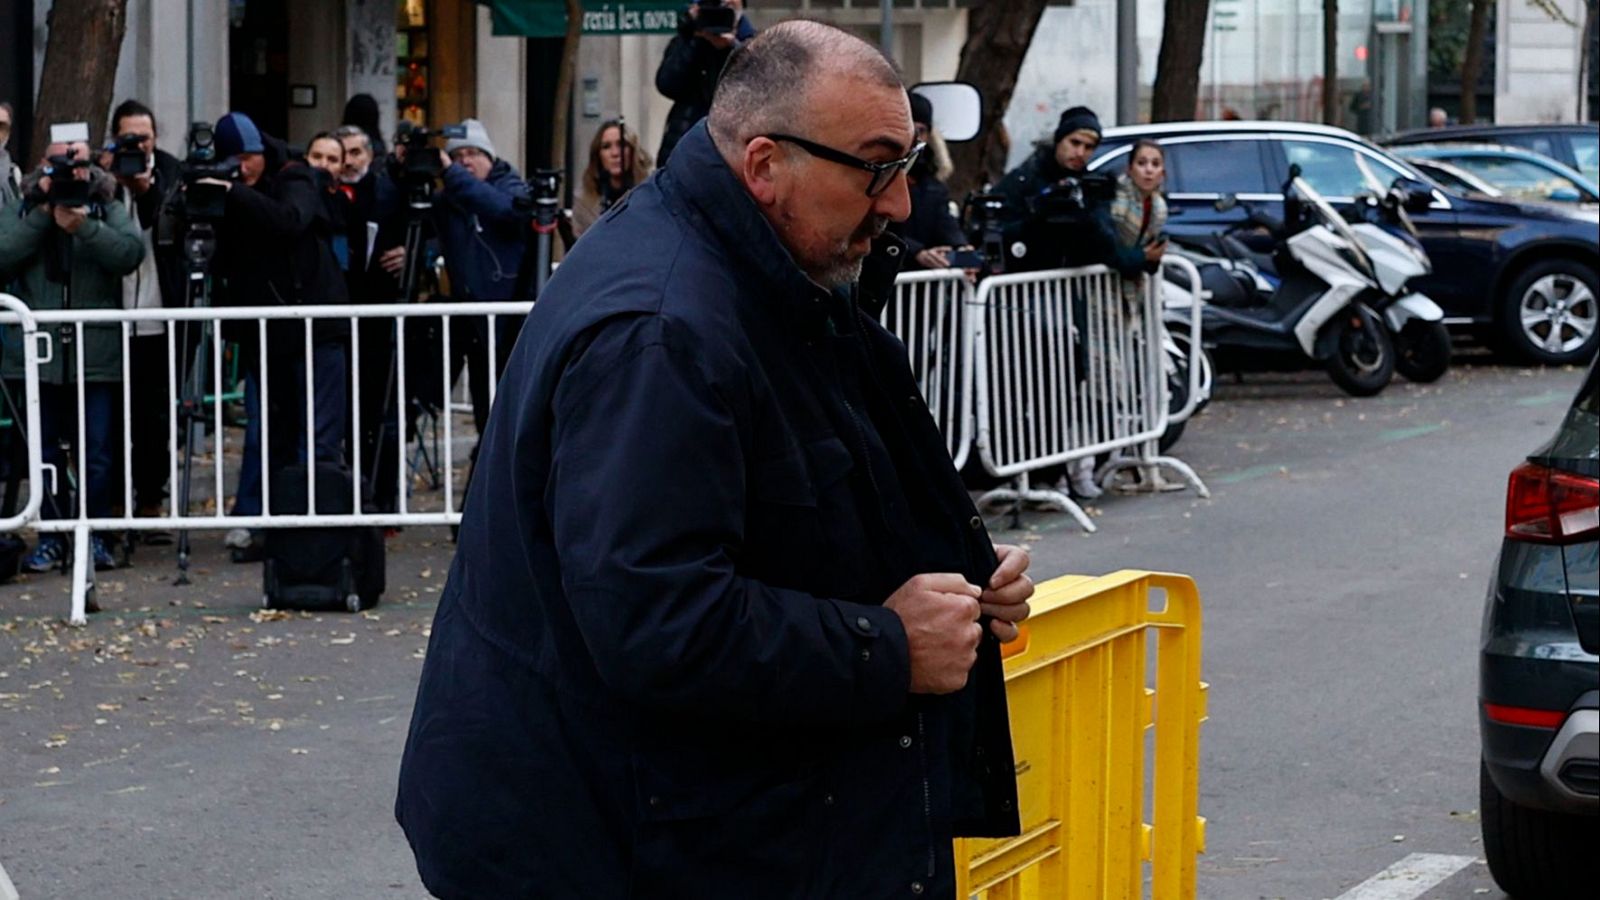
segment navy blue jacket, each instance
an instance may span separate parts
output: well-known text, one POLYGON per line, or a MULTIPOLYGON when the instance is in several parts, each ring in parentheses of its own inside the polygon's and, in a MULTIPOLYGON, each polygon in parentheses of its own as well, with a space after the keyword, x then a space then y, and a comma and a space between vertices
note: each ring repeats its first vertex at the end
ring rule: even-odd
POLYGON ((534 309, 505 371, 476 464, 454 561, 436 615, 399 778, 396 809, 427 887, 440 897, 799 898, 954 896, 951 836, 1016 833, 1016 789, 998 644, 986 638, 966 689, 943 697, 910 696, 908 645, 898 616, 880 604, 913 574, 954 571, 984 585, 996 566, 993 548, 912 378, 903 346, 860 310, 849 292, 827 293, 803 274, 715 150, 702 122, 682 140, 670 166, 617 203, 569 254, 534 309))
POLYGON ((514 209, 513 198, 528 196, 528 188, 513 166, 503 160, 495 160, 487 180, 481 182, 462 165, 451 165, 443 173, 443 190, 436 202, 436 225, 451 283, 453 301, 495 301, 512 300, 518 273, 527 246, 528 228, 526 215, 514 209))

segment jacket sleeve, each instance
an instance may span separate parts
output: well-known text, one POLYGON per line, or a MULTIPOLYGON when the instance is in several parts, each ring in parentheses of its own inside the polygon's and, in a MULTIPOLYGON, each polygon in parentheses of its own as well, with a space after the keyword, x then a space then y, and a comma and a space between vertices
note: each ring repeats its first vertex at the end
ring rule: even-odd
POLYGON ((36 206, 25 211, 20 199, 7 206, 0 218, 0 272, 13 273, 21 270, 38 251, 45 235, 54 226, 50 212, 44 206, 36 206))
POLYGON ((280 180, 281 199, 272 197, 260 191, 242 184, 236 184, 228 191, 227 214, 234 217, 248 229, 255 229, 268 236, 286 239, 294 238, 310 228, 320 210, 314 187, 310 182, 291 177, 280 180))
POLYGON ((477 215, 482 224, 499 229, 517 228, 523 220, 522 215, 514 209, 513 197, 528 195, 528 189, 524 181, 517 175, 509 173, 492 183, 479 180, 462 166, 452 165, 444 171, 445 193, 464 211, 477 215))
POLYGON ((1119 242, 1115 225, 1108 206, 1102 205, 1095 209, 1091 216, 1091 227, 1087 230, 1096 244, 1094 256, 1126 278, 1135 278, 1145 271, 1146 262, 1142 248, 1136 245, 1126 245, 1119 242))
POLYGON ((89 218, 80 228, 75 237, 76 247, 84 256, 109 274, 120 277, 129 274, 138 268, 144 257, 144 245, 141 233, 124 204, 116 201, 106 204, 104 219, 89 218))
POLYGON ((903 627, 894 611, 776 588, 736 573, 734 564, 743 540, 748 466, 740 441, 740 402, 718 387, 703 354, 673 344, 661 316, 614 320, 566 372, 556 393, 551 472, 546 498, 567 599, 601 678, 614 690, 643 705, 791 725, 849 726, 884 720, 903 708, 909 691, 909 654, 903 627))
POLYGON ((681 32, 670 41, 659 65, 655 78, 656 90, 664 96, 675 101, 693 101, 699 99, 701 90, 701 48, 710 49, 710 44, 681 32))

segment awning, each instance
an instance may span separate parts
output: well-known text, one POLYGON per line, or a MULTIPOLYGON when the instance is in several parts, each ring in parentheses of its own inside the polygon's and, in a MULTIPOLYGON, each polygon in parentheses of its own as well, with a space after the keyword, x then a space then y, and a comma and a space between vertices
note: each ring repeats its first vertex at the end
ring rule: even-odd
MULTIPOLYGON (((668 34, 675 31, 679 14, 688 5, 684 0, 583 0, 584 18, 582 34, 587 35, 668 34)), ((478 4, 490 7, 494 36, 563 37, 566 32, 566 3, 562 0, 477 0, 478 4)))

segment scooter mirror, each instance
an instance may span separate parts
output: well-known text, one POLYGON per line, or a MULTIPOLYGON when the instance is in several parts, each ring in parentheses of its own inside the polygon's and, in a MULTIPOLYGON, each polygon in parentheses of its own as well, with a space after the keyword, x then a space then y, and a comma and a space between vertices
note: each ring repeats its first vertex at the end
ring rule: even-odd
POLYGON ((1301 177, 1302 173, 1302 169, 1298 163, 1293 163, 1289 166, 1288 173, 1288 180, 1291 181, 1301 177))
POLYGON ((1418 180, 1398 176, 1391 185, 1391 190, 1398 191, 1403 197, 1403 205, 1408 212, 1424 212, 1430 208, 1434 199, 1434 190, 1431 184, 1418 180))
POLYGON ((931 82, 914 85, 909 91, 928 100, 933 108, 933 122, 946 143, 957 143, 969 141, 977 137, 982 129, 983 99, 981 93, 974 85, 963 82, 931 82))
POLYGON ((1227 212, 1237 207, 1238 201, 1235 195, 1230 193, 1221 195, 1214 203, 1215 210, 1219 212, 1227 212))

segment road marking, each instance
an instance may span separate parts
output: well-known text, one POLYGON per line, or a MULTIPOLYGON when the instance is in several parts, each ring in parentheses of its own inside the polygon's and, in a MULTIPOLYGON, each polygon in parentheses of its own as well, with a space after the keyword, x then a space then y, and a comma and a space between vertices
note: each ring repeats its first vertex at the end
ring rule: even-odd
POLYGON ((0 900, 19 900, 19 895, 17 891, 2 865, 0 865, 0 900))
POLYGON ((1410 855, 1339 896, 1334 900, 1414 900, 1474 862, 1474 857, 1437 854, 1414 853, 1410 855))

